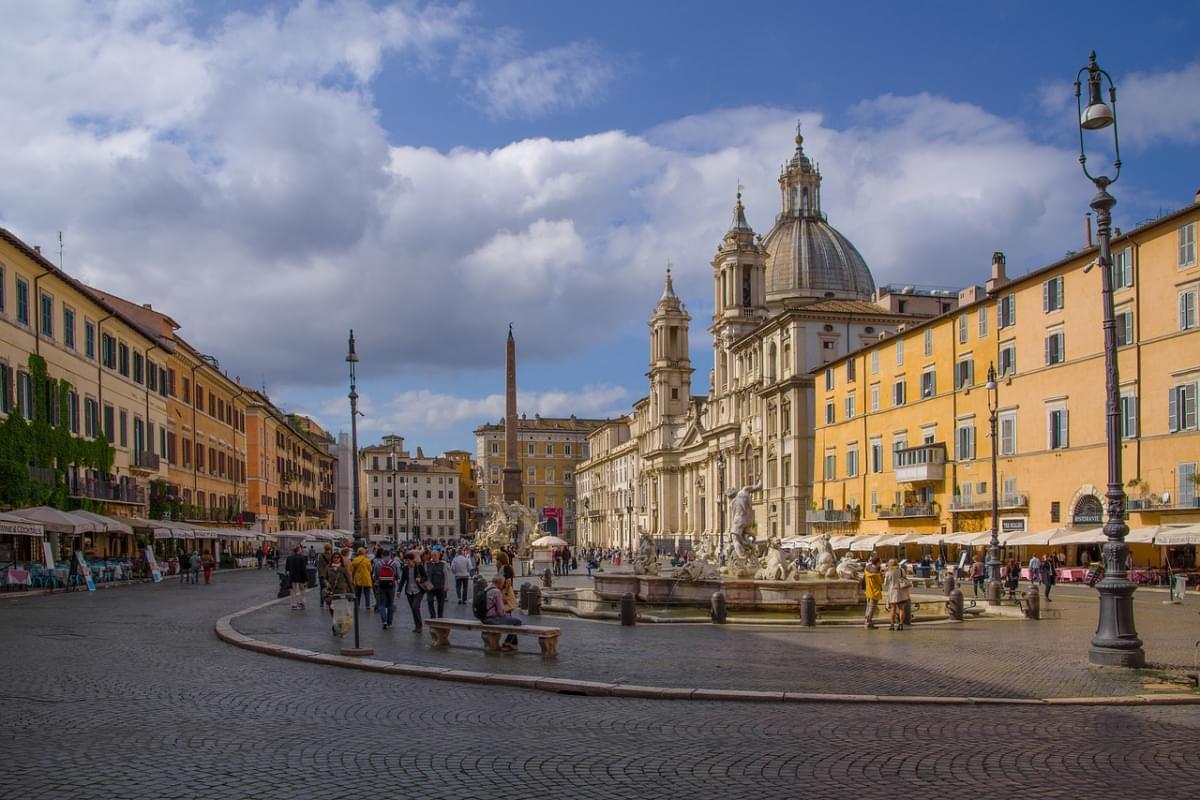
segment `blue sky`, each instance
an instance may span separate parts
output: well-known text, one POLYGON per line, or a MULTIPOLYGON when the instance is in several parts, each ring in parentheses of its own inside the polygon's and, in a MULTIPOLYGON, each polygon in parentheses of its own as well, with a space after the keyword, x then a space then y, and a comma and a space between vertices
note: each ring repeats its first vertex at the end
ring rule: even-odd
POLYGON ((512 320, 518 336, 522 411, 602 417, 623 412, 645 391, 646 323, 669 259, 693 318, 694 392, 707 389, 710 257, 729 220, 736 184, 744 183, 749 222, 765 235, 778 208, 774 175, 791 153, 794 121, 803 119, 808 153, 822 164, 829 221, 856 243, 880 283, 918 281, 954 285, 983 281, 992 250, 1005 250, 1012 272, 1031 269, 1080 246, 1090 186, 1078 172, 1071 81, 1093 47, 1117 81, 1125 171, 1115 189, 1117 224, 1126 227, 1189 202, 1200 183, 1200 4, 1124 4, 559 3, 205 2, 56 0, 7 10, 3 62, 23 66, 0 74, 1 224, 34 244, 66 237, 65 267, 98 286, 171 313, 191 342, 289 409, 313 414, 334 431, 348 424, 343 354, 349 326, 359 338, 364 441, 395 431, 428 451, 473 447, 472 428, 501 414, 504 333, 512 320))

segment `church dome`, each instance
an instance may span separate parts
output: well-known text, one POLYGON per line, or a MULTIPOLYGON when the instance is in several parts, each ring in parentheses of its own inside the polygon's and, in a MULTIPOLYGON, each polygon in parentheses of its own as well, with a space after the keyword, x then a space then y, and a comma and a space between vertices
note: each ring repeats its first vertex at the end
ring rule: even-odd
POLYGON ((794 298, 822 298, 831 293, 838 298, 872 299, 875 289, 874 280, 864 259, 855 246, 829 223, 821 210, 820 197, 821 176, 816 166, 802 151, 803 138, 797 130, 795 155, 783 168, 779 179, 782 195, 782 211, 762 243, 767 251, 766 274, 766 292, 768 302, 794 298))

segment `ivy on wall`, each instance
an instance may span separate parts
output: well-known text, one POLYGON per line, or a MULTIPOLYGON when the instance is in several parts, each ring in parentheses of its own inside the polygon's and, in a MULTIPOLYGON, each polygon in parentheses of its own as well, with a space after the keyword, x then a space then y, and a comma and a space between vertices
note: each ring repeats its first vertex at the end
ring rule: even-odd
POLYGON ((65 510, 70 502, 85 508, 98 505, 87 501, 67 501, 66 472, 68 466, 94 469, 103 474, 111 473, 116 453, 102 436, 89 440, 71 434, 69 427, 70 416, 69 393, 73 387, 66 381, 49 378, 44 358, 30 353, 28 365, 32 386, 32 420, 27 421, 14 411, 0 424, 0 503, 16 505, 48 505, 65 510), (30 468, 41 472, 53 482, 32 479, 30 468))

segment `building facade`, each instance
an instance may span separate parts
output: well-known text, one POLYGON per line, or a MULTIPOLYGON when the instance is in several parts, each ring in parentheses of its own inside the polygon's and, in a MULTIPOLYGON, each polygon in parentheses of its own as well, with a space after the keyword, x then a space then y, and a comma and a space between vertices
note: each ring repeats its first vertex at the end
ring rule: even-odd
MULTIPOLYGON (((579 510, 577 506, 576 477, 577 466, 588 457, 588 439, 590 434, 606 424, 606 420, 544 417, 536 415, 532 420, 523 415, 517 421, 516 431, 517 449, 517 463, 520 468, 523 502, 547 522, 546 528, 572 543, 583 543, 577 538, 579 510)), ((506 456, 505 427, 503 422, 484 424, 475 429, 476 443, 476 471, 478 486, 478 506, 485 507, 493 500, 502 500, 502 482, 506 456)))
POLYGON ((111 466, 72 461, 66 452, 54 456, 54 464, 18 464, 30 478, 61 493, 63 503, 96 502, 105 513, 121 516, 146 515, 151 481, 166 478, 165 435, 169 424, 166 395, 167 361, 174 347, 171 337, 145 331, 127 309, 74 279, 8 230, 0 229, 0 418, 15 414, 28 421, 40 420, 88 443, 103 438, 113 448, 111 466))
POLYGON ((462 531, 460 468, 447 458, 425 457, 419 448, 414 456, 405 449, 403 436, 388 435, 377 445, 360 448, 361 482, 364 494, 364 531, 368 541, 397 544, 409 540, 458 538, 462 531))
POLYGON ((336 498, 336 456, 327 449, 327 442, 314 440, 303 428, 303 423, 275 407, 264 394, 250 389, 247 393, 246 434, 248 458, 247 471, 247 492, 249 509, 254 515, 256 527, 264 533, 292 530, 329 529, 333 527, 336 498))
MULTIPOLYGON (((996 446, 1001 533, 1003 537, 1061 527, 1099 527, 1107 478, 1103 312, 1096 247, 1089 248, 1010 281, 1001 255, 994 256, 992 278, 974 302, 870 344, 814 372, 820 406, 815 433, 820 464, 808 517, 815 528, 857 533, 989 531, 991 527, 991 457, 996 446), (997 372, 997 437, 989 439, 988 365, 997 372)), ((1112 239, 1113 277, 1120 386, 1120 422, 1130 528, 1200 520, 1196 477, 1200 454, 1200 316, 1200 264, 1195 251, 1200 199, 1194 204, 1112 239)))
POLYGON ((453 450, 445 452, 444 457, 459 473, 460 502, 459 507, 459 535, 473 535, 478 527, 480 506, 478 485, 476 479, 476 464, 469 451, 463 450, 453 450))
POLYGON ((810 504, 813 454, 813 369, 875 340, 879 334, 920 318, 876 303, 873 277, 858 250, 828 222, 821 205, 821 174, 805 153, 799 132, 794 153, 779 175, 781 209, 769 234, 760 238, 750 226, 739 193, 730 227, 713 258, 714 314, 709 326, 714 364, 705 394, 693 394, 688 344, 690 317, 676 294, 670 273, 650 319, 649 392, 626 418, 609 423, 590 436, 590 455, 578 468, 583 507, 582 542, 604 546, 634 547, 640 529, 667 547, 694 546, 702 537, 720 541, 728 490, 761 484, 752 496, 760 536, 787 537, 805 531, 804 511, 810 504))

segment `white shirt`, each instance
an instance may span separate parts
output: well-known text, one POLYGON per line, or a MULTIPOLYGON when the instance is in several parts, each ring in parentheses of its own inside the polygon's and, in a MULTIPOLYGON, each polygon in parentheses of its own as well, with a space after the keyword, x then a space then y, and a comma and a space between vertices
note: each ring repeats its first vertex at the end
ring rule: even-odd
POLYGON ((451 573, 456 577, 469 577, 473 566, 470 557, 460 553, 452 561, 450 565, 451 573))

